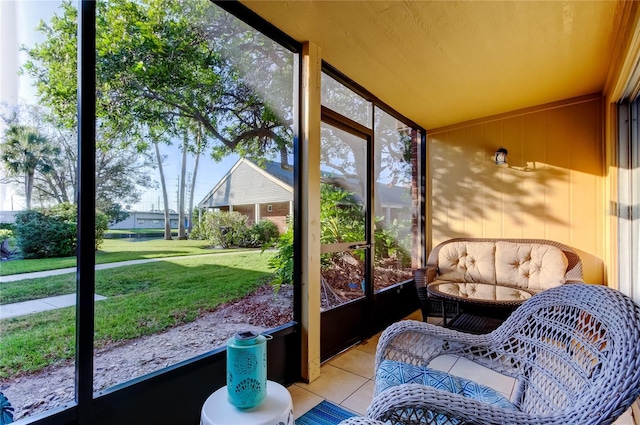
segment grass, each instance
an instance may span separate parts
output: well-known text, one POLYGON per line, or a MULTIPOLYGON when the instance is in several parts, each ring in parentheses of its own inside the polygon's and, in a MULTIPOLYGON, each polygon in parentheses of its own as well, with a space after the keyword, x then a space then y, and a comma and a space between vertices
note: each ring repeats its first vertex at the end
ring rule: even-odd
MULTIPOLYGON (((251 292, 273 276, 267 265, 273 254, 269 252, 181 259, 173 259, 155 263, 124 267, 96 272, 96 293, 109 297, 95 304, 95 331, 94 346, 100 347, 115 341, 120 341, 153 334, 168 328, 193 321, 201 314, 213 310, 221 304, 241 297, 251 292)), ((0 378, 4 379, 24 373, 35 372, 45 367, 75 357, 75 306, 0 321, 0 378)), ((53 277, 17 282, 2 283, 2 302, 14 302, 25 297, 36 298, 33 294, 58 295, 75 292, 75 275, 62 275, 53 277)))
MULTIPOLYGON (((198 255, 234 251, 229 249, 210 249, 208 241, 192 240, 139 239, 135 240, 123 239, 105 239, 96 255, 96 264, 102 264, 123 261, 153 258, 163 258, 175 256, 198 255)), ((76 266, 76 256, 71 257, 21 260, 14 260, 3 262, 0 268, 0 276, 66 268, 76 266)))

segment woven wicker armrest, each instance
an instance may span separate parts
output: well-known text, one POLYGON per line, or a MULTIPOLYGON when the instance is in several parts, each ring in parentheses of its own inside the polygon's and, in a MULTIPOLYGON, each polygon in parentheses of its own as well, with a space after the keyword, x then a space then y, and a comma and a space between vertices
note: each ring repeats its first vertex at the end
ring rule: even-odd
POLYGON ((539 418, 534 418, 527 414, 517 410, 509 410, 456 394, 417 384, 403 384, 388 389, 375 397, 367 410, 366 417, 384 422, 389 421, 394 424, 399 423, 420 423, 429 424, 434 423, 487 424, 518 424, 541 423, 539 418), (443 414, 451 421, 444 422, 427 420, 427 418, 435 414, 443 414), (411 417, 411 421, 406 419, 411 417))
POLYGON ((437 267, 427 267, 425 268, 421 268, 414 270, 414 280, 417 288, 419 286, 426 287, 427 284, 432 282, 436 279, 437 275, 437 267))
POLYGON ((376 371, 382 361, 386 359, 398 361, 419 366, 427 366, 432 359, 442 354, 465 355, 470 347, 477 349, 491 346, 494 342, 491 334, 475 335, 464 333, 419 321, 409 320, 404 320, 391 325, 381 334, 376 351, 376 371))

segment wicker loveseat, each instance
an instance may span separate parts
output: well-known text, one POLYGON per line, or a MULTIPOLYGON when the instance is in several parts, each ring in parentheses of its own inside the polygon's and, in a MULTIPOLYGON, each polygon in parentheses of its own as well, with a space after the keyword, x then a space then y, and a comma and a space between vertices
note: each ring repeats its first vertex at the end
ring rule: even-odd
MULTIPOLYGON (((429 254, 425 268, 417 269, 414 274, 416 286, 424 318, 430 315, 441 315, 442 306, 453 314, 452 305, 434 303, 427 295, 427 285, 448 281, 456 284, 449 287, 450 291, 457 291, 460 297, 484 296, 473 291, 491 291, 492 286, 476 284, 486 284, 525 289, 529 292, 536 293, 566 283, 583 283, 582 263, 577 253, 569 246, 553 241, 541 239, 460 238, 454 238, 438 244, 429 254)), ((491 297, 491 293, 487 293, 485 297, 491 297)))
MULTIPOLYGON (((472 335, 417 321, 401 321, 390 326, 381 334, 376 351, 376 383, 374 397, 365 416, 344 420, 341 425, 372 424, 378 425, 411 424, 550 424, 603 425, 610 424, 630 407, 640 394, 640 307, 620 292, 601 285, 574 284, 559 286, 536 294, 522 305, 495 331, 482 335, 472 335), (462 357, 516 379, 516 390, 512 399, 495 404, 491 390, 476 384, 474 395, 481 394, 480 398, 469 398, 466 386, 455 391, 437 389, 444 379, 440 377, 437 381, 423 382, 419 369, 429 372, 428 364, 435 358, 444 354, 462 357), (389 363, 414 369, 410 374, 396 374, 402 367, 389 368, 389 363)), ((459 378, 449 376, 454 382, 459 378)))

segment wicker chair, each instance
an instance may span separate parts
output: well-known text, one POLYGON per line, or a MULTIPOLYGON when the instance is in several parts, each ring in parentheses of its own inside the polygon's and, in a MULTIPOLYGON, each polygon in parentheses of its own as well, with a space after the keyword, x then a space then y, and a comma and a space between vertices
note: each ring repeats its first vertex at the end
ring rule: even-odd
POLYGON ((342 421, 341 425, 372 424, 564 424, 596 425, 610 424, 630 407, 640 394, 640 307, 620 292, 603 286, 583 284, 569 284, 543 291, 525 302, 495 331, 482 335, 471 335, 417 321, 403 321, 393 324, 383 332, 378 343, 376 357, 376 372, 384 360, 425 367, 435 357, 446 354, 463 357, 517 380, 512 410, 484 403, 464 396, 413 383, 393 386, 376 394, 365 416, 342 421))

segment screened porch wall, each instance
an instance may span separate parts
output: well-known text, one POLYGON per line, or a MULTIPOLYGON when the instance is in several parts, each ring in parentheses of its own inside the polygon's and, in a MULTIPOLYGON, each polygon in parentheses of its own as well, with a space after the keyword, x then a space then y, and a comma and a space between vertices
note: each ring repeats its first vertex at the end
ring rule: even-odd
POLYGON ((445 128, 427 131, 428 140, 429 176, 431 188, 431 246, 453 237, 541 238, 554 240, 575 247, 584 263, 584 277, 587 282, 606 284, 603 261, 604 255, 603 245, 605 205, 603 191, 604 179, 601 95, 592 95, 490 117, 445 128), (500 146, 508 149, 508 166, 495 165, 493 156, 500 146))

